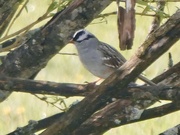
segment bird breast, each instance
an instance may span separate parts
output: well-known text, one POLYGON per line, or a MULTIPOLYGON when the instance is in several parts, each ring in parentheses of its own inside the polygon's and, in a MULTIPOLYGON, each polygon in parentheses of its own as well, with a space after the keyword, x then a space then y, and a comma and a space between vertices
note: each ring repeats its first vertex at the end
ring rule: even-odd
POLYGON ((89 47, 81 46, 81 48, 78 48, 77 46, 78 54, 79 52, 79 57, 82 63, 86 69, 96 76, 97 76, 104 79, 108 77, 111 73, 112 75, 112 69, 104 65, 102 58, 103 58, 102 53, 96 48, 95 47, 90 49, 89 47))

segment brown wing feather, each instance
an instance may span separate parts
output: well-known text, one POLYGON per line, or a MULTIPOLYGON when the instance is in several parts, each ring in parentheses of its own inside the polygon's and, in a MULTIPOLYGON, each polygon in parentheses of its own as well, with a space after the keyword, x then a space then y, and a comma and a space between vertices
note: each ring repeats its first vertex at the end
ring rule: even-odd
POLYGON ((104 62, 105 65, 111 68, 112 68, 116 69, 122 65, 126 60, 116 49, 105 43, 101 42, 100 43, 99 48, 102 52, 104 57, 102 58, 104 62))

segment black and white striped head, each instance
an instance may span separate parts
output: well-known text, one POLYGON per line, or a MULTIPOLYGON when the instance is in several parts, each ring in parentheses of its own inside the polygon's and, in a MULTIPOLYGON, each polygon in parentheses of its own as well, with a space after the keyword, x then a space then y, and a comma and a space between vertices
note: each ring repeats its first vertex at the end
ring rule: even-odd
POLYGON ((81 29, 77 31, 76 31, 74 35, 73 36, 72 41, 75 42, 79 43, 85 40, 87 40, 91 38, 94 38, 95 36, 86 30, 85 29, 81 29))

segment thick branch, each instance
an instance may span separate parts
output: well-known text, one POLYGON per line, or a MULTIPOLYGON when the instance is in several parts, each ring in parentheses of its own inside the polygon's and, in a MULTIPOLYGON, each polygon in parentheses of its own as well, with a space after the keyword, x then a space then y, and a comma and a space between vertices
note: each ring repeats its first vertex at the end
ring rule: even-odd
POLYGON ((16 130, 6 135, 30 135, 36 132, 48 127, 49 126, 55 122, 53 121, 55 121, 65 113, 58 113, 60 114, 56 114, 47 118, 37 121, 36 120, 33 124, 33 122, 29 122, 29 124, 21 128, 19 128, 16 130))
MULTIPOLYGON (((156 2, 180 2, 177 0, 141 0, 145 2, 151 2, 149 3, 156 2)), ((120 2, 125 2, 127 0, 120 0, 120 2)), ((117 0, 112 0, 115 1, 117 0)))
POLYGON ((180 2, 177 0, 142 0, 145 2, 180 2))
POLYGON ((172 67, 171 68, 160 75, 156 77, 153 79, 152 80, 153 82, 163 84, 175 86, 180 86, 180 85, 179 81, 180 83, 179 77, 180 79, 180 62, 178 63, 172 67))
MULTIPOLYGON (((84 84, 62 83, 48 82, 50 81, 37 81, 25 79, 12 78, 8 77, 2 77, 1 75, 0 80, 0 87, 3 91, 7 91, 14 92, 12 91, 20 92, 24 92, 34 94, 40 94, 57 95, 69 97, 72 96, 87 96, 92 90, 93 89, 99 86, 84 84)), ((157 86, 131 86, 124 89, 126 90, 121 91, 116 98, 122 97, 126 98, 127 97, 132 96, 137 99, 138 98, 142 95, 146 95, 148 96, 144 98, 144 100, 150 97, 154 98, 157 97, 162 100, 175 100, 180 98, 180 87, 174 86, 168 86, 161 85, 157 86)))
MULTIPOLYGON (((69 97, 70 96, 85 96, 89 94, 95 87, 98 87, 95 85, 78 84, 68 83, 58 83, 46 81, 41 81, 18 78, 14 78, 2 76, 0 76, 0 89, 4 91, 8 91, 13 92, 13 91, 20 92, 24 92, 34 94, 40 94, 57 95, 69 97)), ((156 96, 163 100, 173 100, 178 98, 178 88, 180 85, 180 62, 175 65, 163 73, 153 79, 154 82, 158 84, 162 84, 162 86, 155 87, 153 86, 138 86, 134 89, 145 91, 150 91, 151 93, 156 92, 156 96), (164 85, 168 86, 170 87, 164 87, 166 86, 164 85)), ((135 90, 131 87, 129 87, 125 90, 131 93, 135 90)), ((123 95, 122 91, 119 95, 123 95)))
POLYGON ((2 77, 1 75, 0 80, 0 89, 4 91, 9 91, 14 92, 12 91, 20 92, 24 92, 34 94, 43 94, 54 95, 67 96, 65 97, 74 96, 84 96, 88 94, 89 92, 90 87, 87 86, 89 85, 83 84, 63 83, 59 83, 43 81, 37 81, 25 79, 12 78, 8 77, 2 77))
POLYGON ((179 103, 171 103, 163 105, 159 107, 155 107, 150 109, 145 110, 137 108, 137 104, 133 104, 133 102, 129 100, 118 100, 114 102, 106 106, 106 107, 94 114, 86 121, 76 130, 74 131, 72 135, 78 135, 82 134, 91 135, 100 135, 112 128, 117 127, 128 124, 136 122, 138 122, 151 119, 154 118, 160 117, 179 110, 180 108, 179 103))
MULTIPOLYGON (((23 1, 17 0, 1 0, 0 3, 0 38, 10 23, 19 6, 23 1)), ((8 92, 6 92, 0 91, 0 102, 7 98, 8 97, 10 93, 8 92)))
POLYGON ((0 67, 0 72, 6 76, 24 78, 28 78, 46 66, 47 62, 64 47, 65 43, 66 45, 71 36, 76 30, 86 26, 106 7, 113 1, 109 0, 99 1, 79 0, 75 0, 65 9, 62 11, 51 20, 44 28, 39 30, 39 31, 34 32, 36 33, 22 45, 8 54, 3 63, 0 67))
POLYGON ((1 36, 6 29, 9 24, 11 21, 19 6, 23 1, 21 0, 1 0, 0 3, 0 38, 1 36))
MULTIPOLYGON (((14 92, 12 91, 20 92, 24 92, 34 94, 44 94, 53 95, 68 96, 66 97, 73 96, 85 96, 89 94, 90 90, 94 88, 96 86, 94 85, 77 84, 69 83, 58 83, 46 81, 41 81, 18 78, 14 78, 2 76, 0 76, 0 89, 5 91, 9 91, 14 92)), ((167 85, 171 88, 166 87, 142 86, 137 86, 136 89, 141 89, 145 91, 148 90, 156 91, 160 95, 156 95, 161 99, 172 100, 175 98, 171 95, 179 96, 176 92, 176 87, 180 86, 180 62, 175 65, 163 73, 153 79, 153 81, 157 84, 167 85), (170 92, 173 94, 168 94, 170 92), (174 88, 173 89, 173 90, 170 89, 174 88)), ((131 88, 127 88, 128 91, 132 91, 131 88)))
POLYGON ((180 34, 180 10, 178 10, 168 21, 153 33, 149 36, 149 37, 139 49, 133 57, 119 68, 114 74, 109 77, 98 87, 97 87, 95 91, 91 93, 77 105, 75 106, 77 107, 72 108, 62 117, 55 123, 42 133, 42 135, 47 135, 51 134, 53 135, 57 134, 62 135, 70 134, 78 127, 89 117, 96 111, 101 107, 105 105, 107 101, 111 99, 114 96, 121 90, 123 89, 135 78, 145 69, 153 62, 171 47, 175 42, 179 40, 180 34))
POLYGON ((178 124, 178 125, 165 131, 165 132, 158 134, 161 135, 179 135, 180 133, 180 124, 178 124))
MULTIPOLYGON (((92 129, 92 131, 90 132, 96 131, 100 128, 104 128, 104 132, 105 131, 112 127, 117 126, 121 126, 121 122, 120 125, 115 123, 116 120, 116 123, 119 119, 120 117, 118 113, 114 118, 113 109, 112 112, 110 107, 109 109, 106 113, 111 112, 110 117, 103 116, 103 119, 101 119, 95 120, 95 116, 97 115, 93 115, 94 117, 91 117, 77 129, 76 129, 75 133, 82 132, 87 129, 87 131, 89 131, 88 129, 92 129), (106 128, 102 126, 102 127, 100 123, 105 124, 101 121, 107 120, 105 119, 109 119, 108 123, 112 123, 113 121, 113 125, 109 124, 106 128), (100 125, 96 124, 95 123, 99 123, 100 125), (87 126, 84 128, 85 124, 87 126), (94 120, 94 124, 92 120, 94 120)), ((37 132, 38 131, 48 127, 49 126, 57 120, 61 114, 57 114, 58 117, 51 116, 43 120, 38 121, 37 124, 32 127, 30 123, 26 126, 19 129, 21 130, 17 130, 9 134, 12 135, 17 133, 20 134, 21 131, 25 132, 25 134, 37 132), (46 125, 42 127, 42 123, 46 123, 46 125), (31 130, 28 129, 31 128, 31 130)), ((177 85, 173 85, 174 83, 175 82, 179 82, 180 76, 178 76, 180 71, 180 62, 169 69, 161 75, 158 76, 154 79, 153 79, 156 83, 160 83, 161 80, 163 85, 165 83, 163 83, 166 79, 169 80, 175 80, 173 81, 169 81, 168 85, 178 86, 180 86, 176 83, 175 84, 177 85), (172 75, 173 72, 173 77, 172 75)), ((142 86, 142 88, 140 87, 136 87, 136 89, 140 88, 144 91, 151 90, 155 91, 160 95, 156 95, 161 99, 166 99, 173 100, 180 99, 180 91, 178 90, 176 91, 174 87, 173 90, 169 89, 169 90, 165 88, 166 87, 160 87, 164 89, 163 91, 159 89, 154 89, 150 88, 150 86, 146 87, 147 86, 142 86), (159 91, 158 93, 157 90, 159 91)), ((9 78, 1 77, 1 79, 0 83, 6 85, 1 88, 0 86, 0 89, 2 89, 9 84, 21 84, 22 86, 17 88, 19 90, 27 88, 22 85, 25 84, 29 84, 28 80, 13 78, 9 78), (10 83, 6 84, 3 83, 7 81, 9 80, 10 83), (13 83, 10 82, 13 80, 13 83)), ((143 114, 141 115, 142 117, 138 120, 147 120, 142 116, 149 116, 147 119, 149 118, 153 118, 153 116, 159 117, 162 114, 166 115, 167 114, 177 110, 178 109, 172 109, 176 106, 173 105, 172 103, 173 108, 172 107, 167 104, 166 106, 168 107, 169 106, 169 108, 164 108, 160 114, 155 115, 151 115, 151 114, 155 114, 148 110, 144 110, 143 114), (149 111, 150 117, 149 115, 144 115, 149 111)), ((52 90, 54 94, 54 88, 55 89, 59 89, 56 91, 62 94, 61 89, 56 88, 52 87, 55 86, 59 85, 49 82, 46 85, 46 82, 41 82, 31 81, 33 82, 29 82, 35 87, 35 92, 37 92, 42 88, 41 85, 47 86, 49 89, 46 91, 49 95, 48 90, 52 90), (38 83, 38 86, 37 84, 33 83, 38 83)), ((80 95, 84 95, 87 87, 85 87, 81 90, 82 94, 80 95)), ((119 105, 118 103, 116 103, 117 105, 114 105, 115 110, 120 107, 116 106, 119 105)), ((69 89, 65 89, 66 93, 71 93, 69 89)), ((80 87, 74 84, 71 84, 71 86, 75 85, 76 86, 72 88, 78 88, 80 87)), ((132 87, 132 89, 128 90, 128 91, 135 92, 132 87)), ((120 104, 123 105, 124 99, 120 104)), ((144 98, 145 103, 147 98, 144 98)), ((31 88, 28 89, 32 92, 31 88)), ((75 89, 75 91, 80 91, 76 89, 75 89)), ((125 100, 127 101, 126 103, 131 101, 125 100)), ((113 105, 115 103, 110 103, 113 105)), ((58 93, 55 92, 57 95, 58 93)), ((122 112, 122 109, 121 111, 118 112, 122 112)), ((119 93, 122 94, 124 93, 119 93)), ((121 108, 123 107, 122 105, 121 108)))
MULTIPOLYGON (((122 113, 122 112, 126 111, 126 107, 132 104, 132 101, 126 100, 116 100, 116 101, 108 105, 97 113, 93 115, 86 121, 76 130, 72 133, 75 135, 86 134, 86 135, 91 134, 91 135, 95 134, 95 135, 104 133, 106 131, 111 128, 120 126, 125 125, 131 123, 137 122, 163 116, 178 110, 180 109, 177 103, 171 103, 163 105, 162 106, 149 109, 145 110, 139 110, 140 109, 133 107, 135 106, 130 106, 129 111, 133 111, 127 115, 128 114, 122 113), (129 120, 131 113, 133 117, 134 116, 134 119, 129 120), (138 112, 140 113, 139 118, 136 116, 138 112)), ((63 117, 64 113, 61 113, 54 115, 36 122, 32 127, 32 123, 29 123, 29 124, 10 133, 7 135, 14 135, 19 134, 17 135, 31 134, 48 127, 49 126, 55 122, 58 118, 63 117)))

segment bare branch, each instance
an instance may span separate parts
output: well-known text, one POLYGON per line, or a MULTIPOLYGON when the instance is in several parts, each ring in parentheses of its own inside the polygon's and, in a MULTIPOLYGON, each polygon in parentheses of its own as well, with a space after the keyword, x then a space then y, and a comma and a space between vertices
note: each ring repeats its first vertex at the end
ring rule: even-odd
MULTIPOLYGON (((156 15, 153 20, 152 25, 151 23, 151 28, 149 33, 151 33, 157 29, 159 27, 162 20, 161 16, 160 15, 156 15)), ((156 12, 160 12, 164 11, 165 4, 164 0, 163 2, 157 2, 157 10, 160 10, 158 11, 156 12)))
MULTIPOLYGON (((29 1, 30 0, 26 0, 22 7, 21 8, 18 12, 15 17, 12 17, 13 19, 8 28, 6 32, 5 36, 7 36, 11 28, 15 21, 19 16, 22 12, 23 10, 26 6, 29 1)), ((0 42, 1 42, 1 41, 0 40, 0 42)))
MULTIPOLYGON (((111 103, 97 113, 96 113, 81 125, 78 129, 73 132, 73 135, 86 134, 86 135, 91 134, 101 134, 108 130, 109 129, 115 127, 117 127, 131 123, 138 122, 149 119, 164 116, 168 114, 176 111, 180 109, 178 105, 175 105, 178 103, 170 103, 157 107, 145 110, 139 110, 140 115, 139 118, 132 120, 134 119, 129 120, 130 116, 127 117, 127 115, 121 112, 125 111, 125 108, 132 103, 132 101, 126 100, 117 100, 112 103, 111 103)), ((10 133, 7 135, 14 135, 19 134, 17 135, 31 134, 48 127, 55 122, 58 118, 62 117, 64 113, 61 113, 54 115, 44 119, 38 121, 32 126, 31 122, 29 124, 10 133)), ((132 105, 132 110, 130 111, 135 111, 132 105)), ((138 110, 139 109, 135 110, 138 111, 138 110)))
POLYGON ((67 44, 69 40, 72 35, 76 30, 86 26, 106 7, 113 1, 109 0, 104 0, 103 2, 99 1, 100 2, 94 2, 86 0, 75 0, 65 9, 61 12, 58 13, 57 16, 53 17, 49 23, 46 26, 39 30, 35 32, 31 38, 24 42, 21 46, 14 50, 9 53, 3 62, 3 63, 0 67, 0 72, 6 76, 24 78, 28 78, 39 71, 46 66, 47 62, 56 54, 67 44), (94 10, 91 10, 92 6, 96 11, 95 13, 94 10))
POLYGON ((179 81, 180 83, 179 77, 180 79, 180 62, 178 63, 165 72, 151 80, 153 81, 153 82, 163 84, 175 86, 180 86, 180 85, 179 81))
POLYGON ((149 109, 144 110, 137 107, 132 101, 128 100, 117 100, 112 103, 107 105, 107 106, 96 113, 94 114, 77 129, 71 134, 74 135, 78 135, 82 134, 91 135, 100 135, 104 133, 108 130, 112 128, 117 127, 128 124, 142 121, 167 115, 168 114, 179 110, 180 108, 179 103, 170 103, 157 107, 156 107, 149 109))
MULTIPOLYGON (((86 84, 82 84, 64 83, 59 83, 43 81, 37 81, 25 79, 12 78, 8 77, 2 77, 1 75, 0 80, 0 89, 4 91, 9 91, 14 92, 12 91, 20 92, 24 92, 34 94, 39 94, 58 95, 67 97, 76 96, 87 96, 91 92, 98 86, 94 86, 86 84)), ((175 100, 179 98, 180 98, 180 93, 179 91, 180 87, 176 86, 168 86, 161 85, 157 86, 131 86, 124 89, 122 93, 121 91, 116 98, 122 97, 126 98, 131 96, 135 99, 139 98, 142 94, 143 95, 147 97, 142 97, 147 100, 147 98, 152 97, 159 97, 159 99, 164 100, 175 100), (146 94, 144 93, 149 92, 146 94)))
POLYGON ((69 55, 78 56, 78 54, 74 53, 59 53, 57 54, 64 55, 69 55))
MULTIPOLYGON (((143 0, 141 1, 148 2, 152 2, 150 3, 155 2, 179 2, 179 0, 143 0)), ((127 0, 120 0, 121 2, 125 2, 127 0)), ((112 0, 115 1, 117 0, 112 0)))
POLYGON ((65 113, 58 113, 60 114, 56 114, 47 118, 37 121, 34 122, 34 124, 31 122, 27 123, 29 124, 23 127, 21 127, 14 131, 6 135, 29 135, 41 130, 46 128, 52 124, 55 122, 53 121, 55 121, 65 113))
POLYGON ((180 133, 180 124, 176 126, 167 130, 165 132, 158 134, 161 135, 179 135, 180 133))
MULTIPOLYGON (((141 94, 137 91, 154 91, 159 94, 158 95, 154 94, 160 98, 158 99, 167 100, 179 100, 180 98, 180 93, 178 89, 171 87, 161 86, 158 88, 149 87, 143 86, 139 86, 137 87, 128 89, 129 92, 137 93, 139 95, 143 95, 141 92, 141 94)), ((89 131, 88 129, 92 127, 94 129, 90 132, 96 131, 97 133, 97 128, 104 128, 99 125, 95 124, 96 123, 103 123, 105 119, 106 120, 110 123, 114 123, 109 125, 103 130, 106 130, 112 127, 120 126, 124 123, 117 123, 121 115, 117 114, 115 118, 112 110, 111 109, 110 107, 105 114, 110 111, 112 114, 107 117, 107 119, 104 115, 102 119, 95 120, 95 118, 91 117, 76 130, 75 133, 82 132, 86 130, 89 131), (84 128, 85 124, 87 126, 84 128)), ((8 84, 21 84, 22 86, 16 88, 20 91, 25 88, 23 84, 29 84, 29 82, 28 81, 33 85, 33 87, 37 86, 39 90, 36 88, 32 88, 36 90, 33 92, 39 92, 42 88, 44 92, 45 91, 43 87, 38 87, 40 86, 42 85, 46 86, 48 84, 50 85, 46 87, 50 89, 47 92, 52 90, 54 92, 54 87, 58 86, 58 84, 55 84, 50 82, 46 82, 42 81, 42 82, 38 81, 24 80, 25 79, 10 78, 2 77, 1 75, 0 85, 0 89, 4 89, 4 87, 1 87, 1 83, 5 85, 3 86, 8 86, 8 84), (7 81, 10 83, 5 84, 3 83, 7 81), (15 82, 11 83, 12 79, 15 82), (32 84, 36 82, 38 84, 32 84)), ((9 134, 12 135, 16 133, 20 134, 21 131, 26 134, 35 132, 43 129, 46 128, 56 121, 61 115, 62 114, 57 114, 58 117, 51 116, 45 119, 38 121, 37 124, 33 125, 33 128, 30 123, 26 126, 19 129, 11 133, 9 134), (41 126, 44 122, 45 126, 41 126), (31 127, 31 130, 28 129, 31 127), (51 122, 48 121, 51 120, 51 122)), ((168 83, 168 85, 180 86, 180 84, 174 83, 175 82, 179 82, 180 76, 175 76, 180 74, 180 62, 174 66, 161 75, 158 76, 157 79, 152 79, 157 83, 161 83, 158 81, 160 81, 164 82, 167 78, 167 80, 173 80, 168 83), (171 75, 173 72, 173 76, 171 75)), ((143 116, 138 121, 145 120, 148 115, 149 117, 146 119, 151 118, 158 117, 162 114, 166 115, 167 114, 177 110, 177 108, 176 110, 173 102, 172 104, 168 104, 164 106, 162 112, 158 112, 161 114, 154 115, 156 114, 148 110, 144 110, 144 111, 141 116, 143 116), (150 113, 147 115, 146 111, 150 113)), ((82 91, 81 89, 82 94, 86 95, 89 93, 85 94, 84 91, 86 91, 86 87, 82 87, 82 91)), ((69 93, 69 90, 71 91, 71 86, 70 89, 69 89, 65 89, 66 92, 69 93)), ((61 86, 58 90, 58 92, 62 94, 61 91, 61 86)), ((148 97, 148 96, 146 98, 142 99, 145 103, 148 97)), ((119 108, 115 106, 113 106, 117 109, 119 108)), ((120 103, 123 104, 124 100, 120 103)), ((130 95, 125 95, 127 96, 131 96, 132 94, 130 95)), ((129 103, 130 101, 125 100, 129 103)), ((51 91, 50 93, 46 93, 48 94, 52 93, 51 91)), ((129 122, 125 123, 123 124, 129 124, 127 123, 129 122)), ((73 85, 77 85, 75 84, 70 84, 73 85)), ((76 87, 78 88, 78 84, 76 87)), ((155 110, 158 108, 154 108, 155 110)), ((122 110, 118 112, 120 113, 122 110)), ((97 115, 93 115, 94 117, 97 115)), ((55 92, 57 95, 58 93, 55 92)), ((10 88, 13 89, 13 87, 10 88)), ((30 88, 29 89, 32 91, 30 88)), ((119 93, 122 94, 124 93, 119 93)), ((118 102, 120 101, 119 99, 118 102)), ((112 105, 114 104, 113 102, 112 105)), ((122 105, 121 108, 123 107, 122 105)), ((132 122, 134 121, 129 121, 132 122)))
POLYGON ((17 0, 1 0, 0 3, 0 38, 4 32, 11 21, 19 6, 23 1, 17 0))
POLYGON ((143 0, 141 1, 148 2, 179 2, 179 0, 143 0))
POLYGON ((5 90, 11 91, 11 92, 15 91, 20 92, 25 92, 33 94, 41 94, 56 95, 67 96, 65 97, 74 96, 85 96, 88 92, 89 94, 87 85, 80 84, 64 83, 59 83, 43 81, 37 81, 25 79, 12 78, 6 77, 2 77, 1 75, 0 80, 0 89, 5 90))
MULTIPOLYGON (((120 100, 114 101, 107 106, 106 102, 110 101, 120 93, 127 94, 126 88, 128 84, 153 62, 157 58, 171 47, 175 42, 179 40, 180 34, 180 10, 178 10, 176 14, 172 17, 161 27, 154 32, 149 37, 132 58, 128 61, 114 74, 106 80, 99 86, 96 87, 94 92, 92 87, 88 90, 92 90, 84 100, 70 109, 70 110, 61 117, 56 119, 56 123, 51 125, 43 134, 70 134, 83 124, 89 117, 98 114, 94 112, 103 113, 104 110, 113 112, 112 114, 117 113, 113 109, 118 108, 114 104, 120 100), (61 133, 57 132, 61 131, 61 133)), ((21 77, 28 78, 45 66, 48 60, 60 50, 67 42, 72 33, 75 30, 87 25, 92 19, 108 5, 112 1, 104 0, 103 5, 97 1, 75 0, 70 5, 70 6, 52 18, 41 30, 36 32, 32 38, 27 40, 23 45, 12 52, 10 52, 0 68, 1 74, 13 77, 21 77), (92 4, 94 9, 96 9, 96 13, 88 9, 92 9, 92 4), (79 17, 78 11, 81 13, 79 17)), ((146 107, 156 100, 153 95, 146 94, 147 92, 139 97, 135 92, 139 91, 136 87, 131 89, 134 93, 129 97, 133 96, 133 99, 123 100, 121 98, 120 108, 125 111, 119 111, 120 114, 118 119, 113 119, 118 117, 111 117, 114 123, 119 126, 121 119, 127 121, 132 120, 131 115, 135 111, 142 112, 142 107, 146 107), (144 99, 149 98, 151 102, 143 105, 140 101, 137 109, 137 101, 144 99)), ((154 110, 154 112, 164 111, 161 113, 166 113, 165 111, 169 111, 169 113, 177 110, 179 106, 175 102, 159 109, 154 110)), ((2 82, 4 89, 11 90, 15 82, 10 81, 2 82), (3 84, 7 83, 7 85, 3 84)), ((161 98, 178 99, 177 94, 171 94, 171 96, 164 95, 160 95, 161 98)), ((113 126, 110 125, 99 132, 104 132, 113 126)), ((53 85, 58 85, 53 83, 47 83, 48 89, 53 85)), ((38 82, 41 88, 45 88, 43 82, 38 82)), ((34 128, 37 124, 36 122, 28 124, 34 128)), ((179 87, 170 87, 170 89, 177 89, 179 92, 179 87)), ((67 84, 65 88, 70 85, 69 89, 72 89, 71 85, 67 84)), ((75 88, 79 89, 78 85, 73 85, 75 88)), ((14 81, 30 81, 28 80, 15 80, 14 81)), ((145 86, 141 89, 150 88, 145 86)), ((35 81, 30 82, 37 85, 35 81)), ((134 119, 138 115, 133 115, 134 119)), ((86 87, 82 88, 86 90, 86 87)), ((31 133, 28 130, 27 133, 31 133)), ((111 113, 109 112, 107 116, 111 113)))
POLYGON ((94 92, 91 93, 85 98, 74 108, 69 109, 69 111, 55 123, 52 125, 42 133, 42 135, 46 135, 53 134, 51 135, 60 134, 58 135, 70 134, 77 128, 88 118, 101 107, 105 105, 108 100, 109 100, 119 92, 121 91, 135 78, 145 69, 153 62, 171 47, 174 43, 178 41, 180 36, 180 10, 178 10, 168 21, 153 33, 152 33, 135 54, 133 57, 124 64, 113 74, 104 81, 100 86, 96 88, 94 92), (66 121, 65 123, 63 122, 66 121))
POLYGON ((28 39, 32 38, 33 34, 34 34, 41 29, 39 28, 31 30, 30 30, 22 36, 21 34, 21 40, 18 39, 20 39, 19 36, 17 36, 13 38, 1 43, 0 46, 0 52, 9 51, 12 47, 13 49, 12 45, 16 43, 17 44, 18 42, 18 46, 19 46, 25 43, 28 39))

